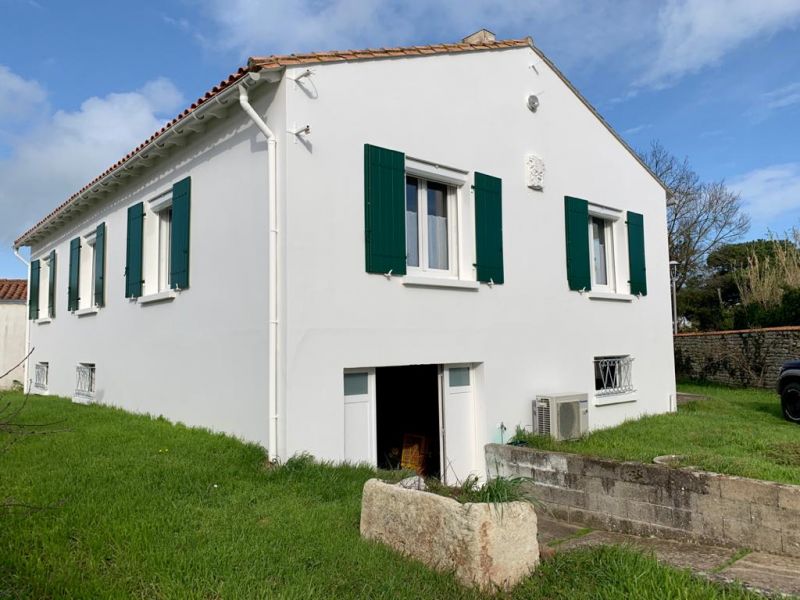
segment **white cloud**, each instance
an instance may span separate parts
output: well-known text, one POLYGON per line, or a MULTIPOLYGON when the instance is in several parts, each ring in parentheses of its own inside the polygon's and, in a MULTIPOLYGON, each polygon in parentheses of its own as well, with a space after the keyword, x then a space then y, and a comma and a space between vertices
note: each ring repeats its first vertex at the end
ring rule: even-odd
POLYGON ((78 110, 71 112, 60 110, 47 116, 44 122, 16 136, 12 145, 12 154, 0 161, 0 244, 7 245, 27 228, 108 167, 163 125, 165 118, 178 110, 183 101, 182 95, 170 81, 162 78, 151 81, 136 91, 109 94, 103 97, 92 97, 84 101, 78 110))
POLYGON ((751 216, 753 223, 751 230, 754 235, 764 235, 768 228, 779 233, 799 224, 800 214, 800 162, 773 165, 751 171, 735 178, 728 183, 730 188, 740 193, 747 213, 751 216))
POLYGON ((33 80, 27 80, 11 71, 8 67, 0 64, 0 122, 7 122, 30 116, 45 102, 47 94, 43 87, 37 82, 33 80))
POLYGON ((638 83, 646 87, 665 87, 685 75, 695 73, 711 65, 717 64, 727 54, 749 41, 770 36, 779 31, 796 27, 800 21, 800 2, 793 0, 670 0, 659 11, 657 51, 653 61, 638 83))
POLYGON ((800 82, 795 82, 762 95, 762 99, 767 109, 776 109, 783 108, 800 103, 800 82))

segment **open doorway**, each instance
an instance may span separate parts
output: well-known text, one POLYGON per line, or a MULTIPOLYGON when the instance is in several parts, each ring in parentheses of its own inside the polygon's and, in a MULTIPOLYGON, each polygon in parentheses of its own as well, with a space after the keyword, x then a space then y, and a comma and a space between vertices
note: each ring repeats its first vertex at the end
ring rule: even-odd
POLYGON ((382 367, 376 369, 376 422, 377 460, 379 468, 395 469, 400 467, 404 444, 408 450, 411 445, 420 451, 419 462, 423 475, 437 478, 441 477, 440 423, 439 402, 439 365, 413 365, 398 367, 382 367))

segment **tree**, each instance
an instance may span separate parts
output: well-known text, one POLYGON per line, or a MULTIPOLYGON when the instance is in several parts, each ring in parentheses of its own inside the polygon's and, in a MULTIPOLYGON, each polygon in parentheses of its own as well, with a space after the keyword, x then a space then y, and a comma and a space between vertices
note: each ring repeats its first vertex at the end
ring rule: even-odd
POLYGON ((749 217, 743 213, 739 194, 727 188, 724 181, 704 183, 690 166, 687 159, 680 160, 668 152, 658 141, 653 141, 648 150, 639 153, 642 159, 670 190, 671 199, 667 207, 667 217, 670 259, 677 262, 675 269, 677 289, 683 288, 691 278, 700 274, 705 267, 707 258, 713 251, 741 237, 749 228, 749 217))

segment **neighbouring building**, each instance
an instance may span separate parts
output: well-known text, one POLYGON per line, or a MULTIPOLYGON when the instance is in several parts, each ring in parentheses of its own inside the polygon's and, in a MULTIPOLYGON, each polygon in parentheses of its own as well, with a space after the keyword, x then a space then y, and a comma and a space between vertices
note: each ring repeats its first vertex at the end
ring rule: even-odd
POLYGON ((532 402, 538 394, 585 393, 590 429, 603 428, 643 414, 670 411, 674 402, 665 187, 529 39, 499 41, 484 30, 459 43, 401 48, 255 57, 16 240, 15 247, 31 247, 29 320, 33 390, 150 413, 262 443, 277 460, 305 450, 322 459, 361 461, 392 467, 405 446, 421 451, 427 472, 453 479, 484 470, 483 444, 510 439, 517 427, 532 427, 532 402))
POLYGON ((23 361, 26 353, 27 311, 26 307, 27 293, 27 280, 15 279, 0 279, 0 389, 8 389, 21 384, 25 381, 25 365, 23 361))

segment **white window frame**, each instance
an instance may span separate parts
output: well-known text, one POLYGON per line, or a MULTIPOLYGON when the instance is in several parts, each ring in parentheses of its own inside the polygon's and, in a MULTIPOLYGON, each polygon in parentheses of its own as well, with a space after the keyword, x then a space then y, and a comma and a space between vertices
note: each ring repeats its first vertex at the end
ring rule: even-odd
POLYGON ((96 308, 94 301, 96 234, 96 229, 89 232, 81 237, 80 267, 79 274, 78 291, 79 303, 77 312, 82 313, 96 308))
POLYGON ((39 297, 39 316, 37 321, 44 322, 48 322, 51 320, 50 313, 49 299, 50 263, 50 253, 49 251, 40 258, 39 297))
POLYGON ((151 297, 172 297, 170 285, 170 244, 172 233, 172 190, 170 189, 146 202, 143 244, 143 274, 144 284, 143 295, 137 300, 141 303, 151 297))
POLYGON ((76 383, 74 396, 78 398, 89 400, 94 399, 96 388, 96 367, 95 363, 79 363, 76 367, 76 383), (86 385, 81 386, 82 378, 87 379, 86 385))
POLYGON ((43 361, 36 363, 34 369, 34 387, 41 390, 46 391, 48 390, 49 376, 49 362, 43 361), (43 378, 41 375, 43 372, 43 378))
POLYGON ((620 290, 618 279, 619 270, 617 244, 617 225, 622 217, 622 211, 604 206, 588 204, 589 213, 588 228, 590 261, 591 283, 593 292, 616 294, 620 290), (595 254, 593 230, 593 222, 596 218, 604 221, 606 277, 607 283, 602 285, 596 281, 595 264, 595 254))
MULTIPOLYGON (((413 266, 406 263, 406 271, 409 276, 430 277, 441 279, 458 279, 461 272, 462 246, 461 210, 464 186, 467 181, 467 172, 461 170, 406 156, 405 177, 414 177, 419 183, 417 189, 417 224, 419 252, 419 266, 413 266), (435 269, 428 266, 428 182, 438 183, 447 187, 447 269, 435 269)), ((405 183, 404 179, 403 207, 406 207, 405 183)))

